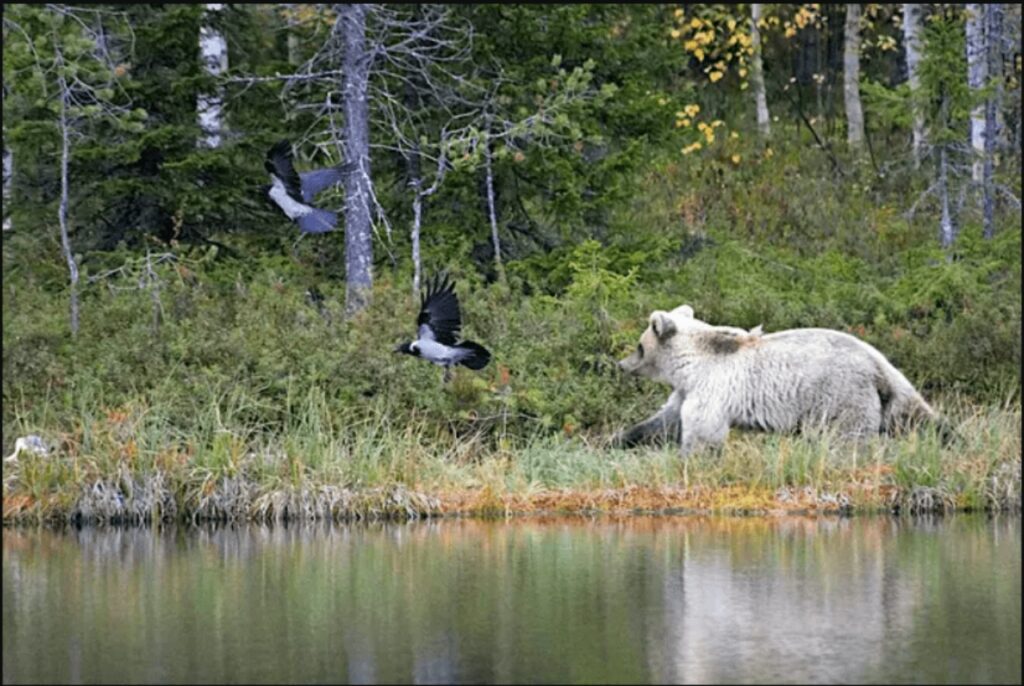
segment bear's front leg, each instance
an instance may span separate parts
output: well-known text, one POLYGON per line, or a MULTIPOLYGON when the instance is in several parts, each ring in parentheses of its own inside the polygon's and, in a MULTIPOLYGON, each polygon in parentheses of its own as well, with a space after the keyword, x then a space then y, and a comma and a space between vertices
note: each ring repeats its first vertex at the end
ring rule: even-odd
POLYGON ((728 434, 729 422, 720 408, 712 404, 706 403, 698 397, 689 397, 682 404, 680 412, 680 419, 682 426, 681 435, 681 455, 684 459, 694 452, 706 446, 719 447, 723 444, 728 434))
POLYGON ((683 391, 674 391, 669 397, 666 403, 651 417, 627 430, 617 433, 612 439, 612 447, 623 448, 631 447, 646 441, 658 439, 665 441, 679 439, 679 424, 680 410, 683 400, 683 391))

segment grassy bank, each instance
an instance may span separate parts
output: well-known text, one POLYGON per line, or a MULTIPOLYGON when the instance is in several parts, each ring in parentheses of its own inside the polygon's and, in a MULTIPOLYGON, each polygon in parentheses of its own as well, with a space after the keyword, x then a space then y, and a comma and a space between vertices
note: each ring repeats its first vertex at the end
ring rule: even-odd
POLYGON ((303 425, 283 434, 263 434, 256 426, 230 423, 211 426, 210 442, 202 444, 169 436, 159 408, 141 406, 93 418, 83 430, 62 436, 57 452, 45 457, 23 453, 17 463, 4 465, 4 522, 120 522, 236 520, 269 522, 282 520, 409 518, 455 514, 491 516, 540 512, 613 512, 686 510, 728 513, 859 512, 940 512, 983 509, 1019 511, 1021 491, 1020 408, 978 409, 966 404, 940 405, 957 427, 962 439, 946 447, 930 432, 876 440, 855 450, 829 436, 789 436, 734 433, 722 453, 697 455, 684 463, 672 449, 612 450, 600 435, 543 435, 491 445, 482 434, 441 434, 427 420, 406 426, 384 418, 362 426, 307 400, 303 425))

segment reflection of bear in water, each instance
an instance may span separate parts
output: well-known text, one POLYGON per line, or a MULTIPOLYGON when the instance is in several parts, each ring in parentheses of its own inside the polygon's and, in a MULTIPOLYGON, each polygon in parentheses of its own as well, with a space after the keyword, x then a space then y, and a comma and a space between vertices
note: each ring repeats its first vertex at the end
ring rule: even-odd
POLYGON ((672 385, 674 390, 665 405, 651 418, 615 436, 614 443, 626 447, 654 437, 678 437, 684 456, 701 445, 722 445, 731 426, 777 432, 832 427, 848 438, 862 438, 905 427, 921 419, 939 419, 910 383, 878 350, 851 335, 830 329, 795 329, 763 335, 759 327, 749 332, 734 327, 713 326, 694 318, 692 308, 686 304, 670 312, 655 310, 635 352, 618 363, 623 370, 672 385))

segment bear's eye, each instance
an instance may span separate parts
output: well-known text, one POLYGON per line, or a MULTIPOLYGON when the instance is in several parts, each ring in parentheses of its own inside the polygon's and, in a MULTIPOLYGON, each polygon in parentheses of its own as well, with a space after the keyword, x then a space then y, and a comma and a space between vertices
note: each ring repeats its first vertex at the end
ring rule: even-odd
POLYGON ((637 351, 638 356, 643 359, 644 354, 644 350, 642 344, 638 344, 637 351))

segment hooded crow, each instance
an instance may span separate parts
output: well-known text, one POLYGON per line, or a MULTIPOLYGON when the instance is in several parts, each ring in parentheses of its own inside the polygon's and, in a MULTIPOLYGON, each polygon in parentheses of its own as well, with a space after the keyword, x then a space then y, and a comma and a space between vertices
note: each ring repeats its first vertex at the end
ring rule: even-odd
POLYGON ((462 365, 474 370, 483 369, 489 362, 491 353, 479 344, 471 341, 456 342, 461 326, 461 319, 458 299, 447 277, 435 277, 433 284, 427 286, 421 300, 421 307, 417 320, 418 336, 416 340, 397 346, 394 351, 422 358, 444 367, 444 383, 451 379, 451 366, 462 365))
POLYGON ((317 193, 342 180, 344 174, 352 170, 355 165, 351 163, 301 173, 297 173, 293 165, 292 149, 289 140, 281 140, 268 150, 265 162, 265 168, 271 177, 272 183, 268 191, 269 196, 285 214, 288 218, 297 223, 303 233, 322 233, 333 230, 337 224, 336 213, 314 207, 310 204, 317 193))

